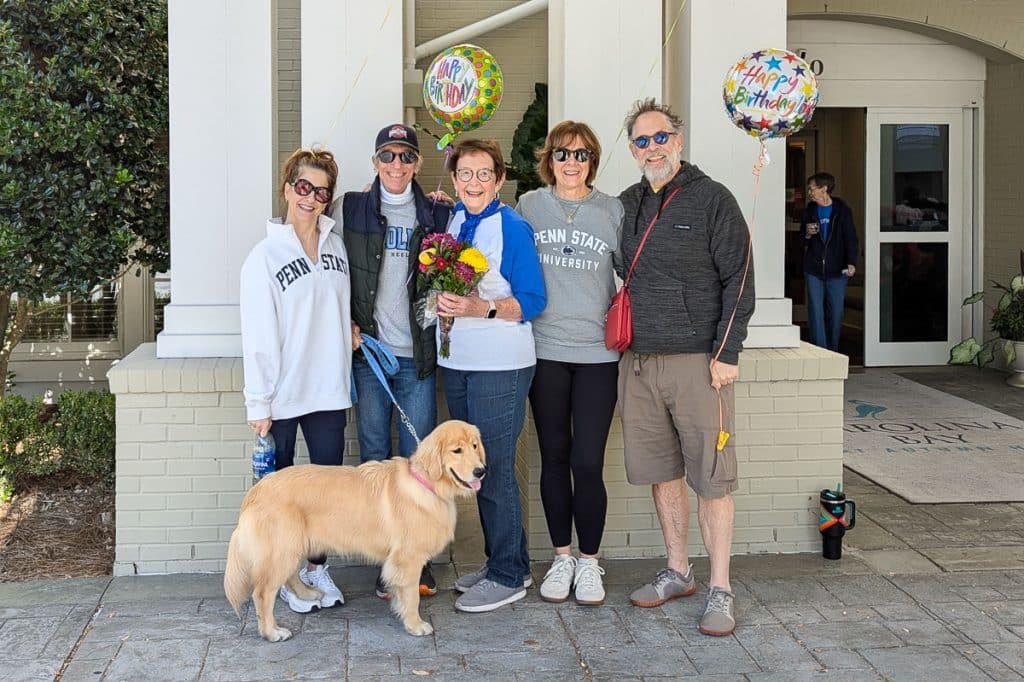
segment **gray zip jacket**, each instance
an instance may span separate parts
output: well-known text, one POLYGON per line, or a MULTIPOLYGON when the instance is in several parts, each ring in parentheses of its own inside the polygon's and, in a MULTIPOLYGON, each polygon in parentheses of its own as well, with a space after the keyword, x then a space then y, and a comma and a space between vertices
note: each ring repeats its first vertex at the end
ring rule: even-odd
POLYGON ((736 365, 755 302, 753 263, 752 259, 734 321, 726 339, 725 331, 737 302, 747 251, 749 233, 745 220, 733 195, 721 184, 711 179, 694 165, 683 162, 680 171, 665 187, 655 194, 646 178, 626 189, 620 196, 624 211, 621 247, 622 255, 620 276, 624 279, 645 231, 666 198, 678 187, 680 191, 666 204, 641 253, 630 282, 633 325, 632 351, 642 354, 716 353, 725 338, 720 361, 736 365))

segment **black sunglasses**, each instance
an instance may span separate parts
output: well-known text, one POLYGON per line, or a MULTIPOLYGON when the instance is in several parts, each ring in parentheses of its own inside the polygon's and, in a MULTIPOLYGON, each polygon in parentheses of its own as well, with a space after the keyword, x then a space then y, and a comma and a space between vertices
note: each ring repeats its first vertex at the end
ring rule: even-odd
POLYGON ((330 189, 326 187, 315 187, 310 181, 303 178, 299 178, 289 183, 298 195, 303 197, 308 196, 311 192, 318 203, 328 204, 332 198, 332 193, 330 189))
POLYGON ((558 162, 566 162, 571 154, 579 163, 586 163, 590 158, 592 153, 589 149, 581 148, 572 150, 564 148, 557 148, 552 151, 553 158, 558 162))
POLYGON ((635 137, 631 141, 634 146, 639 149, 644 149, 648 147, 652 139, 656 143, 660 145, 666 144, 671 136, 677 134, 676 132, 658 131, 653 136, 642 135, 635 137))
POLYGON ((419 157, 415 152, 409 151, 404 151, 396 154, 394 151, 386 150, 377 153, 377 157, 379 161, 385 164, 391 163, 397 156, 400 159, 401 163, 406 165, 413 164, 417 161, 419 157))

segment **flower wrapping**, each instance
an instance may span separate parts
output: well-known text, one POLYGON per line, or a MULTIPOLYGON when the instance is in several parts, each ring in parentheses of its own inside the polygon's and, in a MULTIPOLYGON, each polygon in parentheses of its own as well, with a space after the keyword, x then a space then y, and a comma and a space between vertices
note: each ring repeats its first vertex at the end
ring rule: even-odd
POLYGON ((427 291, 426 295, 417 303, 416 311, 417 321, 424 328, 439 321, 440 337, 439 353, 446 359, 450 353, 450 334, 455 321, 454 317, 437 315, 437 293, 448 292, 463 296, 471 293, 487 271, 489 266, 486 256, 480 251, 466 242, 460 242, 447 232, 428 235, 423 241, 418 259, 417 289, 427 291))

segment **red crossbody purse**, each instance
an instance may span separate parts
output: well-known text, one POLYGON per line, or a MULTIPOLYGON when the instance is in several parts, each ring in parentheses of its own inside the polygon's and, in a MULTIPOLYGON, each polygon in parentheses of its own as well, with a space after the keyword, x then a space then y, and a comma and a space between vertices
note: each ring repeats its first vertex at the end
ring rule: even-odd
POLYGON ((668 195, 651 221, 643 236, 635 254, 622 287, 611 300, 606 319, 605 336, 605 344, 608 349, 623 352, 632 344, 633 332, 631 304, 628 286, 639 256, 652 229, 660 217, 664 208, 681 188, 677 187, 668 195))

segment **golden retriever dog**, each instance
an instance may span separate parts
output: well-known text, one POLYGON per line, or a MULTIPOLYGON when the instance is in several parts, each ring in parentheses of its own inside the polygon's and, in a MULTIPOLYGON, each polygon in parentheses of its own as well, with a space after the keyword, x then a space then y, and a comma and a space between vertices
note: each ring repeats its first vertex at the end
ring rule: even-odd
POLYGON ((304 465, 288 467, 262 479, 247 492, 242 504, 238 524, 230 539, 224 581, 224 591, 237 615, 251 594, 255 606, 260 634, 271 643, 288 639, 292 633, 276 623, 273 611, 279 589, 283 584, 302 599, 318 600, 323 594, 299 580, 298 570, 308 557, 327 553, 361 557, 382 565, 382 576, 393 592, 392 608, 411 635, 430 635, 434 628, 419 617, 419 577, 422 566, 453 540, 456 521, 455 497, 472 495, 479 490, 486 471, 485 453, 478 428, 465 422, 452 419, 439 425, 420 445, 410 459, 398 457, 380 462, 369 462, 357 467, 304 465))

